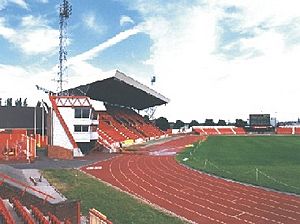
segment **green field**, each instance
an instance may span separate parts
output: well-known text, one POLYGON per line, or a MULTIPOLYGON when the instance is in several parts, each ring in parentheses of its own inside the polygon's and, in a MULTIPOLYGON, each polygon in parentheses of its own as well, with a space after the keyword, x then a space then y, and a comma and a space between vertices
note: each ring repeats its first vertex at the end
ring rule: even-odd
POLYGON ((195 144, 194 147, 188 148, 177 156, 177 160, 184 164, 193 168, 199 170, 212 174, 250 184, 262 186, 282 191, 300 194, 300 137, 296 136, 209 136, 205 142, 195 144))
POLYGON ((95 179, 88 176, 76 170, 69 170, 63 169, 61 170, 44 170, 43 174, 47 180, 69 199, 81 200, 81 210, 84 215, 87 215, 89 208, 96 208, 104 214, 115 224, 122 224, 126 223, 131 224, 155 223, 160 224, 166 224, 170 223, 175 224, 182 224, 184 222, 177 218, 168 215, 130 196, 104 184, 95 179))

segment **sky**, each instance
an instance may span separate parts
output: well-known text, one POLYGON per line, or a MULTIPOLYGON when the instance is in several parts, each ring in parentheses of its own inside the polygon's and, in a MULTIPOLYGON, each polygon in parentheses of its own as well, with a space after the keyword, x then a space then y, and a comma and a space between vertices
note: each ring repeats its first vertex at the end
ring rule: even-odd
MULTIPOLYGON (((170 99, 170 103, 157 108, 155 117, 163 116, 172 121, 179 119, 189 123, 193 119, 202 122, 206 119, 233 121, 237 118, 247 119, 250 113, 269 113, 279 121, 296 120, 300 117, 300 105, 299 101, 300 91, 300 16, 299 12, 300 4, 297 0, 142 0, 71 0, 72 10, 67 29, 68 39, 68 66, 65 77, 64 88, 72 87, 102 78, 118 69, 127 75, 149 86, 170 99), (152 76, 156 76, 156 82, 152 87, 150 81, 152 76)), ((38 100, 47 98, 45 94, 35 89, 36 84, 53 91, 57 91, 57 83, 53 80, 57 79, 58 65, 59 23, 58 10, 62 0, 0 0, 0 98, 28 98, 29 105, 35 105, 38 100)))

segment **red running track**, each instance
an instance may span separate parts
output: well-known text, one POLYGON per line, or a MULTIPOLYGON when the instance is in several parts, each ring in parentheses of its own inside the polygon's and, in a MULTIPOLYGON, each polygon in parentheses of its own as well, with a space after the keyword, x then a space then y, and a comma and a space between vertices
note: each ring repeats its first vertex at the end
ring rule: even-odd
POLYGON ((250 224, 259 223, 263 224, 270 223, 282 224, 283 223, 292 224, 300 223, 300 197, 269 191, 263 189, 245 185, 210 176, 187 168, 179 164, 175 159, 171 152, 179 151, 187 144, 194 142, 200 138, 196 136, 185 136, 174 140, 153 146, 147 147, 144 151, 149 150, 148 154, 136 155, 138 154, 122 155, 106 161, 93 164, 93 166, 101 166, 103 169, 92 169, 87 166, 82 168, 82 170, 129 193, 170 211, 195 223, 226 223, 230 224, 241 223, 246 223, 250 224))

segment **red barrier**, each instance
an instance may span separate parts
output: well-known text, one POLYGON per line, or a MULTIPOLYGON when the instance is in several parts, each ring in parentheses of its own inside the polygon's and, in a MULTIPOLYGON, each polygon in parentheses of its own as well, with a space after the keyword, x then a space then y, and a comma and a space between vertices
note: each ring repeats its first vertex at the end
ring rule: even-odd
MULTIPOLYGON (((0 215, 2 215, 2 218, 3 216, 5 222, 3 223, 11 224, 15 224, 15 221, 14 221, 12 216, 8 210, 7 209, 2 199, 0 197, 0 215)), ((1 218, 0 220, 1 222, 1 218)))
POLYGON ((89 224, 112 224, 112 222, 111 221, 107 219, 107 217, 97 210, 93 208, 89 210, 89 224))
POLYGON ((12 134, 16 134, 27 135, 27 130, 25 129, 12 129, 11 132, 12 134))
POLYGON ((36 207, 32 205, 30 207, 32 211, 32 213, 34 217, 38 222, 38 223, 43 224, 50 224, 50 221, 47 220, 42 212, 36 207))
POLYGON ((35 221, 34 220, 23 206, 20 201, 16 198, 12 198, 12 203, 14 206, 16 212, 20 217, 21 215, 21 217, 25 223, 30 224, 35 224, 35 221))
POLYGON ((11 177, 4 174, 0 172, 0 179, 2 179, 2 181, 7 180, 8 180, 16 184, 25 188, 24 190, 25 192, 28 188, 29 189, 45 197, 44 200, 46 201, 48 198, 55 199, 54 197, 48 194, 36 189, 33 187, 25 183, 11 177))
POLYGON ((9 133, 0 133, 0 161, 1 159, 10 160, 33 160, 36 156, 36 146, 35 139, 24 134, 26 130, 22 130, 16 129, 17 130, 12 130, 12 133, 8 134, 9 133))

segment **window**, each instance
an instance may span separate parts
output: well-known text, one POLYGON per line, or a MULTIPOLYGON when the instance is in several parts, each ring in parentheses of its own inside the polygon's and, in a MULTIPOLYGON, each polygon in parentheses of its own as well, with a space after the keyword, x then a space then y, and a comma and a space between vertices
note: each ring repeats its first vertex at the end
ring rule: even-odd
POLYGON ((74 132, 81 132, 81 126, 79 125, 74 125, 74 132))
POLYGON ((88 132, 89 126, 87 125, 82 125, 82 132, 88 132))
POLYGON ((82 118, 89 118, 90 111, 89 107, 88 109, 82 109, 82 118))
POLYGON ((89 130, 89 126, 87 125, 74 125, 74 132, 88 132, 89 130))
POLYGON ((97 125, 93 125, 90 127, 92 133, 93 132, 97 132, 98 125, 97 127, 97 125))
POLYGON ((89 118, 90 110, 90 108, 75 108, 75 118, 89 118))

